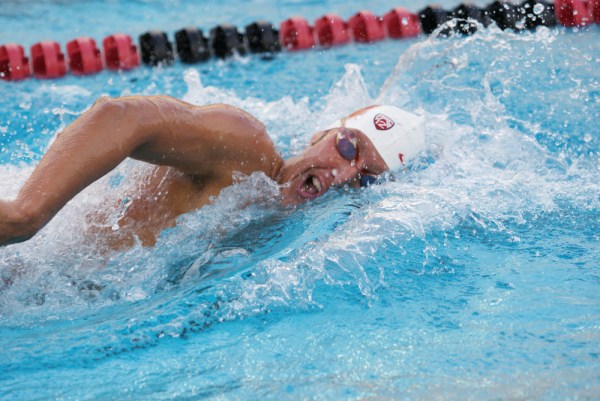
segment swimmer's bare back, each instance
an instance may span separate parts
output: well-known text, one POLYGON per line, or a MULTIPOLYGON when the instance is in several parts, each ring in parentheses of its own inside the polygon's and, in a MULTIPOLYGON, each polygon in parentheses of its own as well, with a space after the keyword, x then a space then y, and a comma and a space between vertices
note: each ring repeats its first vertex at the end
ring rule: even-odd
POLYGON ((109 172, 128 157, 157 165, 141 188, 142 192, 121 223, 132 235, 120 239, 128 243, 135 234, 145 245, 154 245, 157 236, 164 228, 174 225, 176 217, 207 204, 210 197, 219 193, 221 189, 232 184, 234 171, 249 174, 260 171, 274 179, 283 162, 275 149, 262 124, 248 113, 234 107, 225 105, 195 106, 167 96, 134 96, 114 99, 102 98, 59 134, 14 200, 0 200, 0 245, 22 242, 32 237, 70 200, 86 187, 109 172))

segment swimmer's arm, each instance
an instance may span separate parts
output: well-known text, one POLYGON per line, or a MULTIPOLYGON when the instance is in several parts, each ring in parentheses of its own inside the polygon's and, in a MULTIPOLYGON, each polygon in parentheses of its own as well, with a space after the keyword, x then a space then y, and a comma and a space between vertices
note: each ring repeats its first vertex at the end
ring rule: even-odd
POLYGON ((16 199, 12 201, 1 201, 0 206, 0 245, 25 241, 34 235, 71 199, 79 192, 115 167, 122 161, 138 146, 146 140, 145 135, 137 126, 139 121, 133 117, 129 106, 102 98, 59 134, 21 189, 16 199))
MULTIPOLYGON (((225 165, 227 160, 251 156, 243 152, 255 153, 270 144, 262 138, 258 148, 251 150, 247 139, 237 138, 235 132, 252 131, 254 122, 244 120, 249 116, 240 110, 225 106, 196 107, 172 98, 162 97, 130 97, 111 100, 101 99, 60 133, 22 188, 15 201, 0 201, 0 245, 25 241, 37 233, 65 204, 86 187, 112 170, 126 158, 131 157, 154 164, 171 166, 191 175, 205 176, 215 182, 221 178, 214 173, 220 167, 230 171, 236 167, 225 165)), ((260 169, 242 159, 241 164, 255 170, 260 169)))

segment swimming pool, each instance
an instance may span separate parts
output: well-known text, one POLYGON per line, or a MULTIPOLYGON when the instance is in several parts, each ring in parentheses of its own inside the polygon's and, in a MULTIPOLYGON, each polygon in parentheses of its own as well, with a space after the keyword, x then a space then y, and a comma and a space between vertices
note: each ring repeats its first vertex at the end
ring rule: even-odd
MULTIPOLYGON (((277 188, 263 176, 243 177, 207 207, 183 217, 176 228, 165 231, 154 249, 135 247, 122 253, 102 253, 91 238, 83 239, 87 215, 130 196, 143 166, 130 161, 78 196, 31 242, 0 248, 0 399, 411 399, 545 399, 597 399, 600 392, 600 39, 599 26, 585 29, 545 29, 515 34, 491 28, 468 38, 422 38, 279 55, 268 61, 254 57, 153 69, 144 67, 122 74, 105 72, 85 78, 70 76, 53 81, 0 82, 0 198, 14 196, 58 129, 72 121, 101 94, 165 93, 200 104, 222 101, 240 106, 264 121, 276 144, 286 156, 301 150, 315 130, 336 116, 377 100, 424 112, 427 116, 427 152, 412 169, 364 191, 336 191, 294 210, 280 209, 273 200, 277 188)), ((6 2, 0 10, 1 35, 26 46, 48 37, 63 43, 83 33, 97 39, 122 30, 134 36, 152 27, 172 32, 191 23, 207 28, 226 21, 241 26, 262 17, 276 23, 296 14, 312 20, 331 10, 346 18, 364 7, 381 14, 403 2, 356 1, 280 2, 275 0, 189 3, 182 0, 121 2, 79 1, 6 2)), ((427 3, 413 2, 403 4, 415 12, 427 3)))

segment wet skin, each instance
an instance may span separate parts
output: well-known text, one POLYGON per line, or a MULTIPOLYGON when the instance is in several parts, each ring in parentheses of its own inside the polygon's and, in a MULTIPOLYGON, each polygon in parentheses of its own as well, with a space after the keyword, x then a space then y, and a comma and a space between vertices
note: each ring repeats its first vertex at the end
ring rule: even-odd
POLYGON ((112 210, 101 212, 89 219, 89 223, 111 249, 132 246, 136 237, 146 246, 153 246, 161 231, 176 224, 177 217, 205 205, 224 188, 232 184, 234 171, 246 174, 262 172, 281 185, 281 201, 283 205, 295 205, 317 198, 333 186, 357 186, 360 174, 367 173, 375 175, 384 172, 387 167, 364 134, 356 130, 358 155, 355 161, 345 160, 336 149, 336 130, 318 132, 309 146, 301 155, 284 161, 276 150, 263 124, 244 111, 228 105, 195 106, 169 97, 157 96, 134 96, 114 99, 102 98, 60 133, 14 200, 0 200, 0 245, 22 242, 32 237, 70 200, 83 189, 113 169, 128 157, 155 165, 139 186, 131 204, 119 222, 119 230, 112 230, 106 220, 112 210))
POLYGON ((310 146, 299 156, 286 160, 279 174, 278 181, 281 185, 282 204, 287 205, 294 205, 314 199, 322 195, 332 187, 340 187, 346 185, 354 188, 358 187, 361 174, 378 175, 387 170, 387 166, 366 136, 358 130, 350 130, 356 134, 358 140, 357 145, 358 155, 355 161, 345 160, 336 147, 336 135, 339 129, 333 129, 328 131, 322 131, 315 134, 310 146))

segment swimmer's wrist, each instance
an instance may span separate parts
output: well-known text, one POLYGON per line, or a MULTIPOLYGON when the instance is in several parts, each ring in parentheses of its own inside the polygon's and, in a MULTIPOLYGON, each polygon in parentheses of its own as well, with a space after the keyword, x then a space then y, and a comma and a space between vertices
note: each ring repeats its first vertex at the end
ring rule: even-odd
POLYGON ((43 225, 42 220, 35 212, 24 207, 15 201, 10 201, 0 200, 0 245, 7 245, 25 241, 33 237, 43 225))

